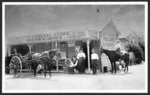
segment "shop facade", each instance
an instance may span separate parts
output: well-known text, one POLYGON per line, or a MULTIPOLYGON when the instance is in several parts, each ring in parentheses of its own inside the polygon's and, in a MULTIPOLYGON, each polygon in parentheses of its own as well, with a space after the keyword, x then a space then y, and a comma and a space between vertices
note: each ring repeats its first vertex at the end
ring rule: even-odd
MULTIPOLYGON (((83 30, 76 30, 70 31, 54 32, 44 33, 31 35, 27 35, 16 37, 8 38, 7 41, 8 39, 7 51, 7 55, 10 56, 10 55, 13 50, 13 49, 17 49, 17 52, 22 53, 20 54, 24 55, 30 52, 36 52, 40 53, 46 51, 54 49, 59 49, 61 53, 61 59, 71 58, 72 56, 76 56, 77 52, 80 48, 83 48, 83 52, 86 54, 85 65, 89 72, 90 72, 91 68, 91 51, 93 48, 95 49, 97 54, 98 54, 100 58, 99 62, 98 67, 102 72, 103 64, 109 64, 105 61, 109 59, 104 59, 107 57, 102 57, 102 56, 99 51, 100 47, 101 46, 106 49, 113 50, 115 46, 116 42, 119 38, 120 33, 117 29, 113 21, 110 21, 101 31, 85 29, 83 30)), ((59 71, 59 64, 57 61, 56 67, 56 71, 59 71)))
MULTIPOLYGON (((77 52, 77 51, 79 48, 83 48, 83 51, 86 55, 86 69, 87 67, 90 72, 91 66, 90 61, 91 49, 94 48, 98 51, 99 43, 99 31, 91 30, 74 30, 74 31, 56 32, 47 33, 31 35, 27 35, 18 37, 13 37, 8 39, 8 42, 9 40, 7 47, 8 55, 8 57, 15 48, 19 54, 20 52, 23 56, 24 55, 30 52, 36 52, 40 53, 49 50, 56 49, 56 48, 60 50, 61 54, 61 59, 71 58, 72 56, 76 56, 77 52)), ((57 62, 56 70, 59 71, 59 65, 57 62)))

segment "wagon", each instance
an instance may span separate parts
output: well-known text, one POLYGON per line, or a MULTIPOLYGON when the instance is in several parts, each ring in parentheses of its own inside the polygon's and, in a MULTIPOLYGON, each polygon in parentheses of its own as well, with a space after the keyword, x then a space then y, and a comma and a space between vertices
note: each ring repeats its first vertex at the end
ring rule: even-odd
MULTIPOLYGON (((52 63, 58 59, 55 58, 54 60, 54 56, 58 56, 57 57, 61 54, 60 53, 56 48, 55 50, 51 50, 40 53, 28 53, 27 55, 23 56, 22 55, 18 53, 19 54, 14 54, 10 61, 10 65, 9 63, 10 69, 10 73, 15 77, 19 77, 21 75, 24 68, 24 67, 28 69, 28 71, 31 71, 31 65, 32 67, 34 64, 33 71, 34 69, 34 74, 36 77, 36 70, 38 65, 40 64, 44 66, 45 74, 46 72, 46 66, 48 67, 49 71, 50 74, 50 68, 49 68, 52 64, 52 63)), ((46 77, 46 74, 45 75, 46 77)))

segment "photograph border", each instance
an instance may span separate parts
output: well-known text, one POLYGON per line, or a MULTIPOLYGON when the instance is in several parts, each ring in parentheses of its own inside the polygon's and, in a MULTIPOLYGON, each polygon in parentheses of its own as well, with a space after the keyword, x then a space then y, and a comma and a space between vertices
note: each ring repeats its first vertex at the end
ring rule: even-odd
POLYGON ((147 93, 148 91, 148 2, 144 2, 146 1, 142 2, 2 2, 2 93, 25 93, 23 92, 27 93, 126 93, 124 92, 131 93, 147 93), (21 91, 12 90, 8 90, 10 91, 5 90, 5 6, 8 5, 144 5, 145 7, 145 64, 144 62, 145 66, 145 90, 134 90, 130 91, 126 90, 100 90, 102 91, 95 90, 91 91, 87 90, 83 91, 84 90, 78 91, 70 90, 60 91, 56 90, 52 91, 53 90, 47 91, 45 92, 45 90, 43 91, 44 90, 36 91, 25 91, 19 90, 21 91))

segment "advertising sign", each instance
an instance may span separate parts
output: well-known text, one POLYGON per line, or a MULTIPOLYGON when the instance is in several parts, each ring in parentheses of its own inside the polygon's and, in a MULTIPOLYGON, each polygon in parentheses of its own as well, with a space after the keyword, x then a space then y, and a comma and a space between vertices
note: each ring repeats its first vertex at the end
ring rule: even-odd
MULTIPOLYGON (((16 44, 31 43, 37 43, 44 42, 57 41, 61 41, 72 40, 76 40, 91 39, 98 39, 99 37, 98 32, 96 31, 89 31, 79 30, 81 31, 77 30, 79 31, 73 31, 57 32, 52 32, 48 34, 40 34, 30 35, 22 36, 18 37, 8 38, 9 40, 9 44, 16 44), (87 35, 88 33, 88 37, 87 35)), ((70 44, 71 46, 74 44, 70 44)))
POLYGON ((75 41, 68 41, 68 47, 74 47, 75 45, 75 41))
POLYGON ((101 40, 103 48, 113 50, 115 47, 116 42, 116 38, 115 37, 106 36, 102 37, 102 42, 101 40))

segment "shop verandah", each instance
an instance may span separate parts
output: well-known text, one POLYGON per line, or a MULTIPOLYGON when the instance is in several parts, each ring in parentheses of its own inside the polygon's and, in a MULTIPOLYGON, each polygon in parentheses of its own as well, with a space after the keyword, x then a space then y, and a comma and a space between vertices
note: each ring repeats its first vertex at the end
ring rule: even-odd
POLYGON ((61 53, 61 58, 60 60, 56 62, 56 66, 55 70, 58 72, 59 72, 61 68, 61 60, 62 62, 66 59, 76 55, 79 48, 83 48, 83 52, 86 54, 85 65, 89 72, 91 69, 91 64, 90 60, 91 50, 93 48, 99 53, 100 40, 99 39, 99 32, 94 30, 77 30, 75 31, 55 32, 44 34, 27 35, 18 37, 13 37, 8 39, 9 42, 8 43, 6 49, 8 56, 10 55, 13 50, 13 49, 17 49, 17 52, 22 54, 23 55, 24 55, 30 52, 36 52, 40 53, 48 50, 55 49, 59 49, 61 53))

